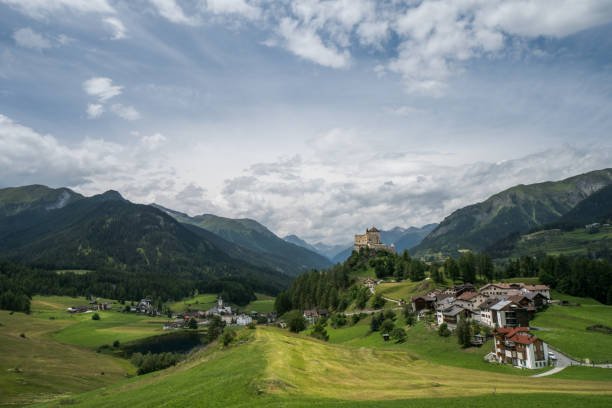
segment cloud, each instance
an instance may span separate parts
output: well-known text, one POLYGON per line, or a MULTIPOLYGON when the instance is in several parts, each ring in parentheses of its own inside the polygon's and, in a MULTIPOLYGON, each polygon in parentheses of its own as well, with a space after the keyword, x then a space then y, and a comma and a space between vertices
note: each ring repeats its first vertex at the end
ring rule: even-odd
POLYGON ((156 9, 159 14, 160 15, 168 20, 173 23, 179 24, 192 25, 197 25, 201 22, 198 16, 188 16, 184 13, 182 8, 179 6, 175 0, 149 0, 150 2, 156 9))
POLYGON ((154 150, 161 146, 162 145, 167 141, 167 139, 163 134, 159 133, 155 133, 155 134, 147 136, 142 136, 140 139, 142 144, 149 150, 154 150))
POLYGON ((40 50, 52 47, 52 43, 45 37, 29 28, 28 27, 19 29, 14 32, 13 37, 17 45, 22 47, 40 50))
POLYGON ((249 19, 255 19, 259 18, 261 14, 261 10, 257 7, 250 4, 244 0, 206 0, 206 10, 216 14, 237 14, 245 17, 249 19))
POLYGON ((140 119, 140 115, 138 111, 132 106, 127 106, 120 104, 113 104, 111 107, 111 111, 120 117, 127 120, 136 120, 140 119))
POLYGON ((83 13, 115 13, 114 8, 109 4, 107 0, 0 0, 0 2, 8 5, 33 18, 44 18, 50 14, 67 11, 83 13))
POLYGON ((93 96, 97 97, 101 102, 105 102, 109 99, 121 94, 123 87, 121 86, 112 85, 112 81, 110 78, 102 77, 94 77, 83 82, 83 87, 86 93, 93 96))
POLYGON ((88 117, 91 118, 96 118, 100 116, 104 111, 104 109, 103 105, 99 104, 88 104, 87 111, 88 117))
POLYGON ((341 52, 333 46, 326 46, 321 39, 312 28, 305 26, 300 26, 298 22, 290 18, 285 18, 279 22, 278 33, 284 40, 284 46, 296 55, 324 66, 335 68, 340 68, 347 67, 350 62, 350 53, 347 51, 341 52))
POLYGON ((113 34, 112 37, 113 40, 118 40, 126 37, 125 31, 126 32, 125 26, 123 24, 120 20, 114 17, 108 17, 103 19, 103 21, 111 30, 113 34))

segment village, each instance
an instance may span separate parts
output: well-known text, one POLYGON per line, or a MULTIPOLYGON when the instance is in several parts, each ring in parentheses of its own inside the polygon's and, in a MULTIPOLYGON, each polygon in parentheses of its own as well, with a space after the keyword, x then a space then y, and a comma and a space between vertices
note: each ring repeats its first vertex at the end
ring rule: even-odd
MULTIPOLYGON (((208 325, 212 317, 217 315, 226 326, 246 326, 252 323, 264 324, 269 323, 273 323, 277 320, 275 312, 263 313, 252 311, 249 313, 241 312, 239 308, 230 305, 224 302, 222 296, 220 295, 212 308, 205 310, 200 310, 196 308, 190 308, 184 312, 170 312, 168 317, 171 319, 163 323, 163 330, 176 330, 188 328, 196 328, 208 325)), ((118 310, 119 313, 134 313, 154 317, 162 317, 163 315, 160 310, 156 309, 151 299, 146 298, 134 305, 126 305, 118 310)), ((95 297, 86 305, 72 306, 66 309, 68 313, 75 314, 92 313, 96 311, 108 311, 112 309, 112 302, 101 301, 95 297)))

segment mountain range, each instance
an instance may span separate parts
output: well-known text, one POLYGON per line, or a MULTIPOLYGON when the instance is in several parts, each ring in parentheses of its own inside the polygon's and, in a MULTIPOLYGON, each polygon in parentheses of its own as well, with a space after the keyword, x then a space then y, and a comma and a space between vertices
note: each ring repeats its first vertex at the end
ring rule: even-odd
POLYGON ((165 208, 156 204, 151 205, 165 212, 189 228, 194 226, 214 234, 233 244, 242 248, 242 253, 235 254, 253 263, 260 264, 273 268, 288 275, 294 276, 313 269, 324 269, 332 265, 328 259, 313 250, 288 242, 278 237, 263 225, 252 219, 233 219, 207 214, 191 217, 183 213, 165 208))
POLYGON ((426 258, 453 255, 458 255, 458 250, 465 249, 476 251, 482 251, 511 234, 522 234, 541 226, 559 221, 567 214, 572 214, 572 210, 586 215, 580 217, 581 222, 592 218, 591 209, 581 210, 579 204, 584 200, 605 187, 612 184, 612 169, 604 169, 575 176, 559 181, 515 186, 494 195, 482 202, 459 209, 447 217, 419 244, 411 249, 410 253, 426 258))
MULTIPOLYGON (((397 226, 389 230, 381 230, 381 241, 387 245, 394 245, 397 252, 401 252, 405 249, 409 249, 421 242, 438 224, 427 224, 421 228, 415 227, 404 228, 397 226)), ((310 244, 304 240, 295 235, 284 236, 284 240, 319 253, 329 259, 334 263, 342 263, 349 257, 353 250, 353 244, 349 243, 345 245, 327 245, 322 243, 310 244)))

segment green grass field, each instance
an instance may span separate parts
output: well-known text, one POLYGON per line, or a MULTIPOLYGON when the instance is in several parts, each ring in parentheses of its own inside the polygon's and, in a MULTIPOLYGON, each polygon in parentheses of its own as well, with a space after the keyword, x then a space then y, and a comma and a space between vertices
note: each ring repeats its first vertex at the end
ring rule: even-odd
POLYGON ((564 254, 570 256, 587 256, 588 252, 589 246, 602 244, 609 247, 612 243, 612 227, 602 227, 599 232, 591 234, 582 228, 567 232, 556 230, 539 231, 535 233, 524 235, 519 241, 509 258, 516 258, 522 256, 532 256, 538 253, 545 253, 551 255, 557 255, 564 254))
POLYGON ((612 335, 589 331, 585 328, 597 324, 601 324, 612 327, 612 306, 602 305, 591 299, 579 298, 573 298, 565 296, 565 299, 580 302, 582 306, 567 306, 551 305, 546 311, 537 314, 530 325, 550 329, 545 331, 537 331, 536 335, 551 345, 577 358, 588 358, 592 360, 612 361, 612 335))
POLYGON ((395 283, 382 283, 376 286, 375 289, 376 294, 380 294, 386 297, 397 300, 403 299, 409 302, 411 296, 426 294, 435 288, 435 283, 429 279, 418 282, 414 282, 407 280, 395 283))
POLYGON ((183 312, 190 308, 204 310, 211 309, 217 301, 218 295, 216 294, 201 294, 195 297, 187 298, 180 301, 175 302, 168 304, 172 311, 177 312, 183 312))
POLYGON ((228 348, 214 345, 175 367, 123 382, 42 406, 111 407, 125 406, 134 407, 268 407, 272 406, 299 407, 453 407, 461 406, 478 407, 502 406, 507 407, 544 406, 602 407, 612 404, 612 382, 540 378, 536 379, 497 373, 484 374, 480 371, 439 365, 406 350, 389 350, 371 347, 354 347, 327 343, 274 328, 259 328, 255 331, 243 330, 239 344, 228 348))
POLYGON ((53 318, 70 323, 51 334, 54 339, 67 344, 92 348, 98 347, 105 344, 109 345, 118 340, 123 343, 156 335, 162 334, 162 324, 168 318, 156 318, 130 313, 119 313, 118 310, 123 306, 116 303, 112 305, 114 310, 99 312, 100 320, 92 320, 92 313, 78 314, 73 315, 65 311, 68 306, 75 305, 87 304, 87 300, 83 298, 76 298, 53 296, 44 297, 36 296, 32 301, 32 310, 31 317, 45 319, 53 318))
POLYGON ((20 313, 11 314, 6 311, 0 311, 0 406, 17 406, 38 401, 45 401, 54 397, 82 392, 117 382, 125 377, 127 373, 134 373, 134 368, 128 361, 59 342, 51 337, 55 331, 68 329, 75 324, 70 320, 53 320, 33 317, 20 313), (22 332, 26 338, 21 337, 22 332))

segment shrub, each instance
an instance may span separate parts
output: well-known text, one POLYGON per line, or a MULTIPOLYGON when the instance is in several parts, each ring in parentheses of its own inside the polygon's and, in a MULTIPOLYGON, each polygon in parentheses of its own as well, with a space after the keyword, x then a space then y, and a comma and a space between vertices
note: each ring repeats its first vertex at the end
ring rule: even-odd
POLYGON ((384 318, 387 319, 394 321, 396 320, 396 316, 395 312, 391 310, 386 310, 388 311, 384 312, 384 318))
POLYGON ((289 312, 284 316, 290 331, 297 333, 305 329, 306 327, 306 322, 302 314, 297 310, 289 312))
POLYGON ((381 325, 384 320, 384 317, 382 313, 377 313, 379 314, 374 314, 371 321, 370 326, 371 331, 377 331, 379 330, 381 325))
POLYGON ((92 320, 100 320, 100 317, 98 313, 94 313, 92 316, 92 320))
POLYGON ((198 328, 198 324, 195 318, 191 317, 187 325, 189 329, 193 329, 194 330, 198 328))
POLYGON ((140 375, 159 370, 175 365, 182 359, 182 355, 175 353, 167 353, 153 354, 149 352, 145 355, 140 353, 136 353, 132 356, 131 361, 138 369, 137 373, 140 375))
POLYGON ((326 331, 325 327, 319 321, 314 327, 310 334, 313 337, 324 341, 328 341, 329 340, 329 336, 326 331))
POLYGON ((394 329, 393 330, 390 335, 391 335, 391 337, 395 339, 397 343, 401 343, 405 341, 406 337, 406 333, 404 329, 399 327, 394 329))
POLYGON ((230 344, 235 338, 236 337, 236 333, 233 329, 226 328, 223 332, 222 339, 223 345, 226 346, 230 344))
POLYGON ((22 338, 26 338, 26 337, 25 333, 21 333, 20 336, 22 338))
POLYGON ((113 347, 115 348, 119 348, 120 346, 120 342, 119 340, 115 340, 113 343, 113 347))
POLYGON ((361 315, 359 314, 355 314, 351 316, 351 322, 353 325, 359 322, 361 318, 361 315))
POLYGON ((343 314, 333 314, 331 318, 331 323, 332 327, 336 328, 345 326, 347 322, 346 316, 343 314))
POLYGON ((247 328, 252 330, 256 328, 256 323, 253 321, 251 321, 251 322, 247 324, 247 328))
POLYGON ((438 332, 439 335, 443 337, 447 337, 450 336, 451 333, 449 329, 448 330, 448 326, 446 323, 442 323, 439 327, 438 332))
POLYGON ((385 319, 382 323, 380 327, 380 331, 383 333, 385 333, 390 334, 393 330, 395 327, 393 320, 389 319, 385 319))
POLYGON ((383 308, 386 302, 386 300, 380 294, 376 294, 372 302, 372 307, 375 309, 379 309, 383 308))

